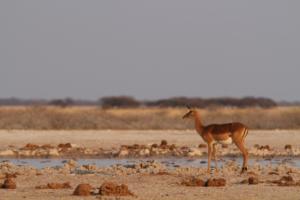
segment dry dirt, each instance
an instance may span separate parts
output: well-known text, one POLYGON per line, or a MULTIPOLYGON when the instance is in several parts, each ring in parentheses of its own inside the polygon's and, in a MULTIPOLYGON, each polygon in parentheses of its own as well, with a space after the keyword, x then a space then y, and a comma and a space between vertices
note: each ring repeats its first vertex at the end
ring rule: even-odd
MULTIPOLYGON (((205 173, 206 169, 202 168, 191 169, 179 168, 176 172, 170 171, 154 174, 135 171, 138 173, 119 173, 118 168, 104 169, 99 169, 98 173, 84 174, 75 174, 67 170, 58 170, 54 169, 44 170, 39 170, 32 168, 24 169, 20 167, 11 168, 3 166, 1 173, 5 171, 12 173, 19 172, 13 180, 16 181, 17 189, 0 189, 0 200, 11 200, 28 199, 37 200, 44 199, 48 200, 99 199, 156 199, 170 200, 183 199, 188 200, 196 199, 207 200, 205 199, 244 200, 255 200, 259 199, 266 200, 272 199, 293 200, 300 200, 300 186, 279 186, 276 184, 267 183, 270 181, 279 180, 282 176, 291 175, 296 181, 300 181, 300 168, 291 168, 284 166, 271 168, 258 166, 254 169, 250 169, 251 173, 240 175, 239 170, 234 167, 222 169, 217 175, 210 175, 205 173), (98 194, 85 197, 79 197, 72 195, 76 186, 82 183, 86 183, 95 188, 95 194, 103 182, 114 182, 127 185, 129 189, 135 196, 129 197, 103 197, 98 194), (226 187, 191 187, 180 184, 185 179, 193 176, 205 180, 209 178, 226 178, 226 187), (68 189, 36 189, 35 187, 41 185, 46 185, 49 183, 63 183, 68 181, 72 188, 68 189), (252 176, 257 176, 260 182, 254 185, 242 184, 242 180, 246 180, 252 176)), ((13 145, 21 147, 28 143, 56 145, 60 143, 73 143, 80 146, 110 148, 119 146, 122 144, 141 144, 158 143, 165 138, 170 143, 178 145, 197 146, 204 141, 193 131, 6 131, 2 130, 0 133, 0 147, 3 148, 13 145)), ((272 147, 284 148, 286 144, 299 147, 300 135, 300 131, 250 131, 247 138, 247 146, 253 146, 254 144, 269 145, 272 147)), ((1 178, 0 183, 3 183, 5 179, 1 178)))
MULTIPOLYGON (((173 130, 158 130, 160 131, 152 130, 114 130, 80 131, 49 131, 23 130, 25 131, 17 130, 0 130, 0 148, 2 149, 11 145, 18 147, 22 147, 29 143, 38 144, 50 144, 55 146, 61 143, 69 143, 76 144, 80 146, 96 148, 98 147, 107 148, 118 147, 123 144, 129 145, 136 144, 144 144, 159 143, 165 139, 171 144, 175 144, 181 146, 197 146, 203 142, 199 135, 198 136, 194 130, 181 131, 173 130)), ((290 144, 293 146, 300 146, 300 130, 250 130, 246 140, 246 145, 250 147, 255 144, 266 145, 273 147, 283 148, 286 144, 290 144)))

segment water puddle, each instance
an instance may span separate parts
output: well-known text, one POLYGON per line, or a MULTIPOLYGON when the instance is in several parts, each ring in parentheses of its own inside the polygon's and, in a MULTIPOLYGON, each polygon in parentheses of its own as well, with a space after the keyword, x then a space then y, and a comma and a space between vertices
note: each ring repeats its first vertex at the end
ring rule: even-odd
MULTIPOLYGON (((132 158, 126 159, 76 159, 76 162, 80 165, 95 165, 99 167, 108 167, 114 165, 131 165, 139 162, 150 161, 154 160, 163 164, 170 168, 181 167, 207 167, 207 159, 202 159, 197 158, 193 159, 189 158, 176 158, 170 157, 172 158, 159 158, 155 159, 151 158, 137 159, 132 158)), ((8 161, 16 165, 23 166, 32 166, 39 169, 47 167, 60 167, 64 165, 67 161, 67 159, 0 159, 0 162, 8 161)), ((269 165, 276 166, 280 164, 287 164, 291 166, 298 167, 300 168, 300 158, 296 157, 276 157, 274 158, 253 158, 249 159, 249 165, 259 164, 264 166, 269 165)), ((242 158, 238 157, 239 158, 233 158, 227 157, 229 158, 223 158, 218 161, 218 165, 221 166, 229 161, 234 161, 242 165, 242 158)), ((214 162, 212 162, 213 167, 214 162)))

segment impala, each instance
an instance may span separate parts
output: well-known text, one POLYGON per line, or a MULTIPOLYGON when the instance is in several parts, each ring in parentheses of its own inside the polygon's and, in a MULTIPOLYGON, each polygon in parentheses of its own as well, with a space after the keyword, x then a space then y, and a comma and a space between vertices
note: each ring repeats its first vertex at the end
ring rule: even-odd
POLYGON ((188 118, 194 119, 195 124, 195 128, 197 132, 208 145, 208 168, 207 170, 209 173, 212 155, 215 161, 215 167, 217 171, 216 145, 217 144, 230 144, 234 143, 239 149, 243 155, 243 164, 242 168, 241 173, 247 171, 248 156, 248 152, 245 146, 245 138, 248 132, 248 128, 243 124, 238 122, 222 124, 212 124, 205 126, 202 124, 199 112, 195 109, 188 107, 189 111, 183 116, 183 119, 188 118))

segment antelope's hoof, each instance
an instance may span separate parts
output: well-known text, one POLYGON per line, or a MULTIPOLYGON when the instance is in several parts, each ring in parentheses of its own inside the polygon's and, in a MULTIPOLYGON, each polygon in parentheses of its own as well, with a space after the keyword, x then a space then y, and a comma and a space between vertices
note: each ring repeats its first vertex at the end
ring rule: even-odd
POLYGON ((242 169, 241 173, 243 173, 247 171, 249 169, 246 167, 242 167, 242 169))

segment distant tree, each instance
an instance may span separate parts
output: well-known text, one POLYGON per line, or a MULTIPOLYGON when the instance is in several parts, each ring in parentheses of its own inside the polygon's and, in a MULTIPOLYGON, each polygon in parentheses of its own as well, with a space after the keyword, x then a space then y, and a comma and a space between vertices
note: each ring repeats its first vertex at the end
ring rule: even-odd
POLYGON ((140 102, 132 97, 128 96, 111 96, 107 97, 104 97, 100 99, 100 103, 103 108, 117 107, 128 108, 138 107, 142 104, 140 102))
POLYGON ((66 107, 74 105, 74 100, 70 98, 66 98, 64 99, 54 99, 49 102, 49 105, 62 107, 66 107))

